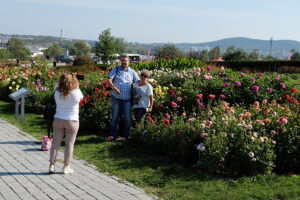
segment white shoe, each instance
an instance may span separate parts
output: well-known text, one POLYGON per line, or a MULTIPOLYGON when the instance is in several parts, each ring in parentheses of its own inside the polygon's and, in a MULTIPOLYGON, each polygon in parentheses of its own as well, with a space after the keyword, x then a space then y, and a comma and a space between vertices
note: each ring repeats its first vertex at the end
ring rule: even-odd
POLYGON ((55 165, 54 164, 50 164, 49 169, 49 174, 54 174, 55 172, 55 165))
POLYGON ((75 171, 69 166, 64 166, 63 169, 63 174, 71 174, 75 171))

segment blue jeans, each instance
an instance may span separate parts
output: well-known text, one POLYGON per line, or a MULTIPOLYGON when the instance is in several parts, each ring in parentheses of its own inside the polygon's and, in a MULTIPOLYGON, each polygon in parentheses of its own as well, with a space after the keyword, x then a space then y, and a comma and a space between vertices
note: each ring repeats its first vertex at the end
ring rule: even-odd
POLYGON ((124 133, 123 133, 125 138, 128 138, 130 134, 131 128, 131 108, 132 104, 131 99, 127 100, 118 99, 112 96, 111 99, 112 118, 111 125, 111 134, 114 138, 118 137, 118 127, 120 116, 124 115, 124 133))

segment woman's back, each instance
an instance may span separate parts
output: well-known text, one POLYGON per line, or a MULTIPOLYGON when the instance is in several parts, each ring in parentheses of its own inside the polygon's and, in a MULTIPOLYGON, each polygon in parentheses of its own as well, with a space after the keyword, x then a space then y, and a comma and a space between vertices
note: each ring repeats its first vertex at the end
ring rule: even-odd
POLYGON ((54 97, 55 95, 56 109, 56 113, 54 117, 57 118, 67 120, 73 120, 78 121, 79 119, 79 103, 83 96, 83 95, 79 88, 72 90, 69 95, 65 97, 57 90, 55 92, 54 97))

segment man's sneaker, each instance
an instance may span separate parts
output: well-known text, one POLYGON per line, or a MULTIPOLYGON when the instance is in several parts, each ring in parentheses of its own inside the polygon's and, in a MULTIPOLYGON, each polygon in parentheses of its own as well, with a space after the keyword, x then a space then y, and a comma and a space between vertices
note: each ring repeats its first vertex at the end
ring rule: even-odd
POLYGON ((64 166, 63 169, 63 174, 71 174, 75 171, 69 166, 64 166))
POLYGON ((55 172, 55 165, 54 164, 50 164, 49 169, 49 174, 54 174, 55 172))

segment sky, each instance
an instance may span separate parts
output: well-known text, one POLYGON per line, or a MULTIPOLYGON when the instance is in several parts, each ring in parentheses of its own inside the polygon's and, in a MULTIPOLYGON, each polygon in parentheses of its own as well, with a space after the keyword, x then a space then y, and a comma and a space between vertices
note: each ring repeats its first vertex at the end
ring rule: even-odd
POLYGON ((300 14, 299 10, 300 6, 300 0, 252 0, 250 1, 242 0, 133 0, 0 0, 0 33, 11 34, 41 35, 60 36, 60 30, 63 29, 63 37, 67 38, 80 39, 97 40, 100 33, 105 29, 110 28, 112 35, 123 38, 128 42, 155 43, 163 42, 166 43, 172 43, 187 42, 192 43, 207 42, 232 37, 245 37, 268 40, 273 36, 273 40, 287 39, 300 41, 300 28, 299 24, 300 14))

